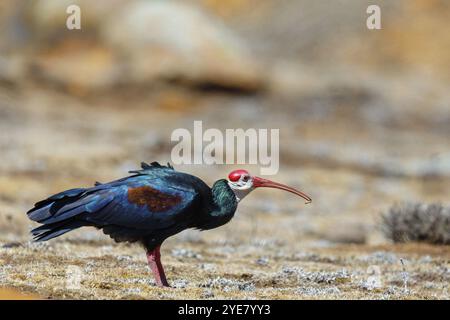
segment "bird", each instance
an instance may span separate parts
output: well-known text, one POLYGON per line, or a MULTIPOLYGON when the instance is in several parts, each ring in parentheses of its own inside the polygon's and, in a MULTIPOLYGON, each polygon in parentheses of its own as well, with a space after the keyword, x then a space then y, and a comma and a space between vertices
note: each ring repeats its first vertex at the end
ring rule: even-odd
POLYGON ((148 263, 158 287, 170 287, 161 262, 160 247, 166 239, 186 229, 210 230, 228 223, 233 217, 240 201, 252 191, 258 188, 275 188, 287 191, 304 198, 308 204, 312 201, 308 195, 291 187, 252 175, 247 171, 242 169, 234 170, 228 175, 228 179, 218 179, 211 188, 199 178, 193 175, 175 170, 169 163, 165 166, 155 162, 149 164, 142 161, 140 170, 129 171, 129 176, 106 183, 96 182, 93 187, 71 189, 58 193, 38 202, 27 213, 28 218, 42 224, 31 231, 34 241, 47 241, 81 227, 90 226, 101 230, 116 242, 141 243, 145 250, 148 263))

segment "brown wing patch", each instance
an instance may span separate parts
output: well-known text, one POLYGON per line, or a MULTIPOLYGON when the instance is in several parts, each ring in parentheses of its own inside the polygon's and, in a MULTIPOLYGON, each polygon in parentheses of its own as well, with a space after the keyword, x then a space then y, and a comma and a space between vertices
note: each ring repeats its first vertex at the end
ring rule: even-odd
POLYGON ((128 191, 128 202, 141 206, 147 206, 148 210, 154 212, 161 212, 169 209, 181 202, 182 198, 177 195, 171 195, 152 188, 148 186, 141 186, 143 187, 130 188, 128 191))

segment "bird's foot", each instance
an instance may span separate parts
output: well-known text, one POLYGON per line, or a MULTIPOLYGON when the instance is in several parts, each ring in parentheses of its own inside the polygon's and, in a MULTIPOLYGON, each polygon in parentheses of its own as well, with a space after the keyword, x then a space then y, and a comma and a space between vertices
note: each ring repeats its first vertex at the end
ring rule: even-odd
POLYGON ((156 283, 157 287, 164 288, 172 288, 167 281, 163 282, 165 281, 156 281, 156 283))

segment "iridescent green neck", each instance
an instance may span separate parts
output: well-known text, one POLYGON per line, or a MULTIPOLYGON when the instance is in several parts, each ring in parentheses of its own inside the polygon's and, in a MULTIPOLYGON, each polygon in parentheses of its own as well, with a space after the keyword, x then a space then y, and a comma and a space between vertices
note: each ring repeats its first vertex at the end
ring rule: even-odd
POLYGON ((216 209, 210 214, 216 216, 224 216, 233 215, 237 208, 237 200, 235 194, 229 186, 227 180, 222 179, 215 182, 212 188, 213 199, 216 209))
POLYGON ((210 229, 218 227, 225 224, 230 221, 236 211, 238 202, 234 193, 228 185, 228 181, 223 179, 215 182, 212 188, 212 195, 213 201, 212 206, 207 215, 203 219, 201 229, 210 229))

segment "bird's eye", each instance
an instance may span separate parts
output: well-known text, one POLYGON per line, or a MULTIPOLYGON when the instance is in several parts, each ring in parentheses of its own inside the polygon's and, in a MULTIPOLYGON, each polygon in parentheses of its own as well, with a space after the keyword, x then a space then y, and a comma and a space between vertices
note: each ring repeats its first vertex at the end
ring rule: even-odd
POLYGON ((243 179, 244 182, 247 182, 249 180, 249 176, 244 176, 243 179))

